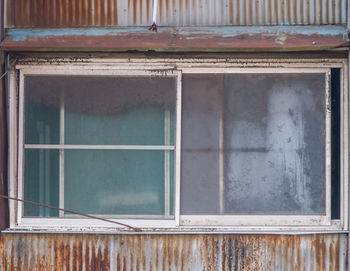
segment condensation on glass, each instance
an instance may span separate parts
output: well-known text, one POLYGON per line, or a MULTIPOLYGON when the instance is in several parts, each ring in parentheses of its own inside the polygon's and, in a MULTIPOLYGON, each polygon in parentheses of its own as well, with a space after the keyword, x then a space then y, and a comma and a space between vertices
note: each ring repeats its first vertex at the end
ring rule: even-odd
POLYGON ((326 178, 325 173, 325 73, 300 73, 260 74, 248 73, 246 74, 195 74, 183 76, 183 95, 181 201, 181 214, 187 215, 196 214, 227 214, 231 215, 252 214, 325 215, 326 178))
MULTIPOLYGON (((175 113, 176 89, 176 81, 174 77, 147 76, 67 76, 59 75, 41 76, 27 75, 24 82, 25 130, 24 195, 25 199, 86 213, 100 215, 116 215, 141 216, 154 215, 165 218, 173 215, 173 197, 175 113)), ((58 216, 59 212, 44 209, 40 207, 24 205, 24 216, 58 216)))

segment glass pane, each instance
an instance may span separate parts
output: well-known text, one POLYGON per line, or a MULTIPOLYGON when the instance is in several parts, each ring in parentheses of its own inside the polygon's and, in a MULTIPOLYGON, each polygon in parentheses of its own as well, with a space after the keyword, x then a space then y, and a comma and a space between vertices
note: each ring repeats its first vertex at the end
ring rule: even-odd
MULTIPOLYGON (((65 194, 64 199, 66 208, 90 214, 111 215, 164 215, 165 211, 165 199, 164 195, 165 175, 164 167, 165 163, 165 151, 125 150, 65 150, 65 194)), ((173 181, 173 163, 170 163, 170 174, 169 181, 171 186, 170 191, 170 195, 174 192, 172 187, 173 181)), ((170 157, 173 157, 173 151, 171 151, 170 157)))
POLYGON ((62 89, 62 85, 58 82, 52 81, 50 76, 25 76, 25 144, 59 144, 59 118, 60 96, 62 89))
POLYGON ((181 214, 278 214, 309 215, 325 213, 325 82, 325 74, 237 74, 215 75, 183 75, 182 165, 181 192, 181 214))
POLYGON ((224 83, 224 133, 225 213, 234 214, 295 214, 302 215, 325 214, 325 106, 324 102, 325 74, 246 74, 244 75, 226 75, 224 83))
MULTIPOLYGON (((25 152, 24 185, 24 199, 57 207, 59 207, 59 150, 37 149, 26 149, 25 152)), ((46 208, 28 204, 24 204, 24 216, 47 217, 58 216, 58 211, 46 208)))
POLYGON ((70 76, 25 76, 25 144, 59 144, 60 103, 64 103, 65 117, 65 144, 85 144, 100 145, 104 144, 115 145, 174 145, 174 124, 176 93, 176 80, 172 77, 150 77, 140 76, 136 77, 70 76), (49 135, 42 135, 45 130, 49 131, 49 135))
POLYGON ((221 104, 220 95, 222 88, 220 84, 221 75, 183 75, 182 111, 182 146, 181 169, 181 214, 217 214, 219 211, 219 187, 218 183, 219 177, 220 113, 221 104))
POLYGON ((65 87, 65 93, 64 97, 65 105, 65 144, 88 144, 99 145, 103 144, 118 145, 165 145, 174 144, 174 138, 172 129, 175 109, 176 86, 174 78, 158 77, 144 77, 140 76, 136 77, 79 77, 64 77, 65 87))

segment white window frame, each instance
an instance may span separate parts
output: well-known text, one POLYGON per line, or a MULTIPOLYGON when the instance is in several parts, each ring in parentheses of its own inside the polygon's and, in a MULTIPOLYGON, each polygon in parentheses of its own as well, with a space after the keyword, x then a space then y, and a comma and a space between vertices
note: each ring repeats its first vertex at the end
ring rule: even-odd
MULTIPOLYGON (((143 229, 181 231, 205 230, 218 231, 226 230, 235 231, 296 231, 347 230, 348 213, 348 141, 347 136, 348 126, 347 61, 343 59, 313 59, 309 60, 281 59, 248 60, 244 59, 135 59, 120 58, 116 59, 102 59, 88 58, 82 63, 63 58, 55 63, 50 63, 41 62, 34 58, 25 60, 12 67, 10 71, 9 94, 10 150, 9 154, 10 172, 10 196, 22 198, 23 194, 22 180, 23 176, 23 147, 23 129, 24 114, 23 109, 24 75, 68 75, 138 75, 173 76, 177 78, 175 151, 174 180, 174 217, 170 219, 144 219, 111 218, 109 219, 143 229), (184 215, 180 215, 180 185, 181 129, 181 106, 182 74, 199 73, 319 73, 325 73, 326 88, 324 101, 328 102, 330 68, 341 68, 341 128, 341 196, 340 203, 341 220, 331 220, 330 215, 331 204, 330 187, 330 147, 331 142, 330 133, 330 112, 325 109, 325 118, 326 131, 325 142, 326 180, 325 205, 326 214, 313 216, 307 215, 300 216, 290 215, 184 215)), ((110 223, 91 219, 73 217, 55 218, 22 218, 22 203, 10 201, 10 229, 68 229, 121 230, 122 228, 110 223)))

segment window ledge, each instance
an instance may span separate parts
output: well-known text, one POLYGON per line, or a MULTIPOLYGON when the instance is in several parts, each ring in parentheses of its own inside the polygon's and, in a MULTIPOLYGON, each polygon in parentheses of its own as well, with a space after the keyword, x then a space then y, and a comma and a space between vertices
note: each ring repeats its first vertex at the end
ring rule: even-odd
POLYGON ((267 230, 263 231, 259 230, 237 230, 215 229, 166 229, 158 230, 142 229, 141 231, 137 232, 131 230, 101 229, 92 230, 92 229, 26 229, 8 229, 1 231, 1 234, 14 234, 18 233, 25 234, 95 234, 116 235, 120 234, 131 235, 166 235, 189 234, 242 234, 281 235, 299 235, 322 234, 347 234, 350 232, 347 230, 302 230, 282 231, 278 230, 274 231, 267 230))

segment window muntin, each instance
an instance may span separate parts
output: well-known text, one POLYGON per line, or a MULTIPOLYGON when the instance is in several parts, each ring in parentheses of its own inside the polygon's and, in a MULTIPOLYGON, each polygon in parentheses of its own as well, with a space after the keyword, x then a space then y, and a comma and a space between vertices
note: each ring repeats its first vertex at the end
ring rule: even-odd
MULTIPOLYGON (((347 186, 345 181, 347 174, 342 166, 341 179, 341 220, 335 223, 331 222, 329 216, 297 215, 218 215, 202 215, 198 216, 194 215, 180 215, 179 209, 180 205, 180 193, 178 192, 180 188, 179 175, 180 156, 176 155, 174 172, 175 170, 177 176, 174 181, 175 183, 174 207, 175 211, 174 215, 175 223, 154 223, 150 220, 128 220, 118 219, 118 221, 141 227, 154 227, 158 228, 169 227, 179 227, 177 225, 185 229, 189 226, 202 227, 214 227, 224 226, 233 229, 261 229, 263 228, 272 230, 285 229, 292 229, 296 226, 308 229, 333 229, 346 227, 346 208, 347 197, 346 192, 347 186)), ((213 74, 221 73, 225 74, 250 73, 276 73, 280 74, 293 72, 294 73, 329 73, 330 67, 340 67, 342 79, 346 73, 346 67, 342 61, 329 62, 329 60, 326 64, 322 64, 325 68, 315 68, 315 63, 302 63, 278 64, 276 68, 266 68, 263 63, 257 64, 262 68, 240 68, 238 63, 233 65, 238 68, 192 68, 183 63, 176 67, 184 73, 209 73, 213 74)), ((24 218, 18 217, 19 227, 25 227, 25 225, 32 227, 54 227, 59 224, 69 227, 81 226, 83 225, 87 227, 96 226, 106 227, 107 225, 84 219, 81 219, 81 224, 77 223, 77 219, 71 220, 67 217, 58 219, 45 220, 41 219, 24 218)), ((346 95, 343 90, 346 89, 346 82, 341 80, 341 114, 347 110, 346 103, 346 95)), ((32 70, 33 66, 29 68, 24 65, 19 67, 21 70, 21 77, 23 73, 34 74, 41 74, 44 70, 32 70)), ((177 84, 177 116, 182 105, 178 103, 181 96, 181 84, 177 84)), ((90 70, 86 71, 83 67, 78 68, 74 68, 74 73, 79 74, 89 73, 94 74, 95 71, 90 70)), ((347 143, 342 134, 342 139, 341 158, 347 151, 347 143)), ((341 134, 346 128, 346 117, 342 115, 341 126, 341 134)), ((325 134, 325 141, 329 143, 329 134, 325 134)), ((104 74, 107 72, 99 67, 99 73, 104 74)), ((176 117, 177 127, 179 127, 180 118, 176 117)), ((322 89, 323 93, 327 96, 327 89, 322 89)), ((58 69, 61 74, 67 73, 61 69, 58 69)), ((329 201, 328 192, 326 192, 326 201, 329 201)), ((131 72, 129 71, 121 70, 123 74, 131 72)), ((181 73, 177 81, 181 83, 181 73)), ((19 192, 23 191, 19 182, 19 192)), ((159 75, 159 62, 156 69, 159 75)), ((211 63, 206 66, 216 66, 211 63)), ((19 163, 19 177, 21 171, 19 163)), ((21 118, 20 120, 19 128, 21 128, 21 118)), ((180 152, 177 147, 175 152, 180 152)), ((21 117, 21 105, 19 111, 21 117)), ((132 70, 128 65, 126 68, 132 70)), ((182 132, 177 129, 177 133, 182 132)), ((178 142, 176 146, 181 146, 178 142)), ((342 160, 342 164, 347 162, 342 160)), ((325 212, 329 215, 329 210, 325 212)), ((202 65, 199 63, 194 66, 202 65)), ((117 68, 120 74, 120 68, 117 68)), ((327 149, 326 153, 330 153, 327 149)), ((325 159, 328 159, 327 154, 325 159)), ((178 140, 179 136, 175 139, 178 140)))

